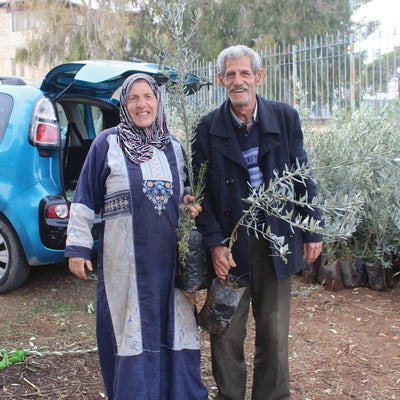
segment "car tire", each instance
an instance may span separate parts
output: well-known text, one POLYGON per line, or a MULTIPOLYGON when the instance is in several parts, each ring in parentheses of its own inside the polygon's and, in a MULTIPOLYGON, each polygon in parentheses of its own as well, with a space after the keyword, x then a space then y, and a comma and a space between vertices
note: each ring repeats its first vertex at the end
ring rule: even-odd
POLYGON ((29 275, 30 267, 26 260, 26 258, 21 244, 15 232, 6 221, 0 219, 0 293, 15 289, 23 284, 29 275))

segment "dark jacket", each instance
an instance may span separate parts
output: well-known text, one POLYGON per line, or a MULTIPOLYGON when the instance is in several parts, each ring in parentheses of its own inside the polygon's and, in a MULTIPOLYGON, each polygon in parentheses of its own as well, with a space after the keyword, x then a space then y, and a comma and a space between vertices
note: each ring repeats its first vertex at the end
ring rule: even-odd
MULTIPOLYGON (((230 114, 230 101, 226 100, 223 104, 203 117, 198 125, 196 139, 193 145, 193 162, 195 174, 203 160, 208 160, 205 192, 202 204, 203 210, 196 220, 197 227, 202 234, 205 246, 217 245, 230 236, 237 222, 242 217, 243 211, 249 207, 243 200, 249 196, 249 174, 237 139, 233 130, 232 118, 230 114)), ((283 171, 286 166, 296 165, 296 159, 301 163, 307 163, 307 154, 303 146, 303 135, 298 113, 294 108, 285 103, 266 100, 257 95, 260 131, 259 165, 266 184, 272 179, 274 170, 283 171)), ((299 271, 302 267, 303 249, 303 242, 314 242, 323 240, 321 236, 296 229, 292 231, 288 223, 278 218, 266 215, 266 225, 270 225, 272 232, 278 236, 283 236, 290 249, 286 264, 279 255, 273 257, 277 278, 281 280, 299 271)), ((238 266, 230 272, 239 275, 249 270, 250 250, 250 237, 245 228, 240 227, 238 237, 232 249, 233 257, 238 266)), ((312 179, 307 179, 306 184, 296 183, 296 191, 300 197, 307 192, 310 200, 317 195, 316 186, 312 179)), ((294 208, 294 213, 308 214, 320 219, 319 211, 301 207, 297 208, 291 203, 287 205, 288 210, 294 208)))

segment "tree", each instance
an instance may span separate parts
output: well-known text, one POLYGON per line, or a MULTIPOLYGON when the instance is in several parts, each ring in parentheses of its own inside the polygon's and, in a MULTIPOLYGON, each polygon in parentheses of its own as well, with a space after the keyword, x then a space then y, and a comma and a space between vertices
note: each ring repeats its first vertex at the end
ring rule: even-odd
MULTIPOLYGON (((130 0, 83 0, 79 1, 65 0, 25 0, 25 7, 37 20, 37 28, 31 34, 26 49, 20 49, 17 54, 17 61, 26 61, 36 64, 41 60, 53 64, 71 60, 95 58, 126 59, 134 57, 153 62, 153 49, 147 38, 150 33, 155 34, 165 41, 170 40, 165 27, 157 16, 159 6, 168 6, 168 0, 149 0, 138 2, 140 7, 135 9, 130 0)), ((349 32, 353 25, 351 18, 353 12, 363 4, 372 0, 251 0, 244 4, 239 0, 187 0, 187 12, 183 18, 183 30, 188 31, 195 15, 201 14, 201 22, 196 28, 196 34, 192 42, 193 50, 199 54, 199 58, 205 60, 214 60, 222 49, 233 44, 239 43, 259 49, 276 44, 294 44, 306 37, 322 36, 328 33, 349 32)))
POLYGON ((202 14, 202 20, 198 34, 194 39, 194 43, 201 59, 210 60, 216 58, 222 49, 231 45, 238 44, 244 44, 250 47, 254 46, 255 29, 254 12, 254 2, 248 2, 244 5, 241 0, 221 1, 208 1, 204 3, 198 0, 191 0, 191 6, 193 9, 198 8, 202 14))
POLYGON ((49 65, 54 65, 67 61, 85 59, 107 58, 112 59, 123 59, 129 49, 127 39, 130 35, 132 26, 131 21, 135 16, 134 10, 128 8, 129 0, 99 0, 95 2, 91 0, 82 0, 78 3, 70 0, 55 1, 51 0, 25 0, 26 12, 36 20, 36 28, 29 33, 27 48, 17 50, 17 61, 26 61, 36 65, 40 60, 49 65))
POLYGON ((127 38, 128 42, 128 50, 129 58, 132 57, 142 59, 149 62, 154 62, 154 47, 149 41, 149 35, 155 35, 161 38, 165 36, 165 29, 162 23, 160 23, 156 11, 153 6, 150 6, 151 0, 150 0, 148 5, 144 5, 141 7, 139 15, 135 18, 130 20, 131 28, 129 37, 127 38))
POLYGON ((202 13, 202 23, 199 31, 194 41, 194 45, 202 58, 206 60, 214 59, 222 49, 230 45, 239 43, 260 49, 266 46, 271 47, 275 44, 294 44, 307 37, 322 36, 329 34, 335 34, 339 31, 343 33, 349 33, 354 24, 351 19, 352 14, 362 5, 372 0, 256 0, 250 1, 245 4, 238 0, 228 0, 210 1, 190 0, 191 9, 199 9, 202 13))

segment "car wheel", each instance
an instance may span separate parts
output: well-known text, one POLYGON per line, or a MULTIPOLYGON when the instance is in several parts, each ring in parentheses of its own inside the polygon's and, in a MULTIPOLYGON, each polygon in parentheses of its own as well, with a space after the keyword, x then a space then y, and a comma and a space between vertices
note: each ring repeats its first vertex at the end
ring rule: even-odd
POLYGON ((17 236, 13 229, 4 221, 0 219, 0 293, 14 289, 22 285, 28 277, 30 271, 30 267, 27 263, 23 249, 17 236))

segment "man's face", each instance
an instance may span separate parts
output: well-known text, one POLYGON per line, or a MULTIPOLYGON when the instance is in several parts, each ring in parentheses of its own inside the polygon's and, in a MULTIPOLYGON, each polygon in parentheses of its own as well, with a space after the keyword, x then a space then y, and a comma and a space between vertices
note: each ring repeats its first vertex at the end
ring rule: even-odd
POLYGON ((247 56, 241 58, 227 59, 226 62, 226 68, 225 75, 222 77, 220 73, 218 76, 221 86, 226 88, 229 97, 233 106, 246 106, 251 105, 255 102, 256 96, 256 87, 262 83, 264 72, 261 68, 255 75, 251 67, 251 58, 247 56))

